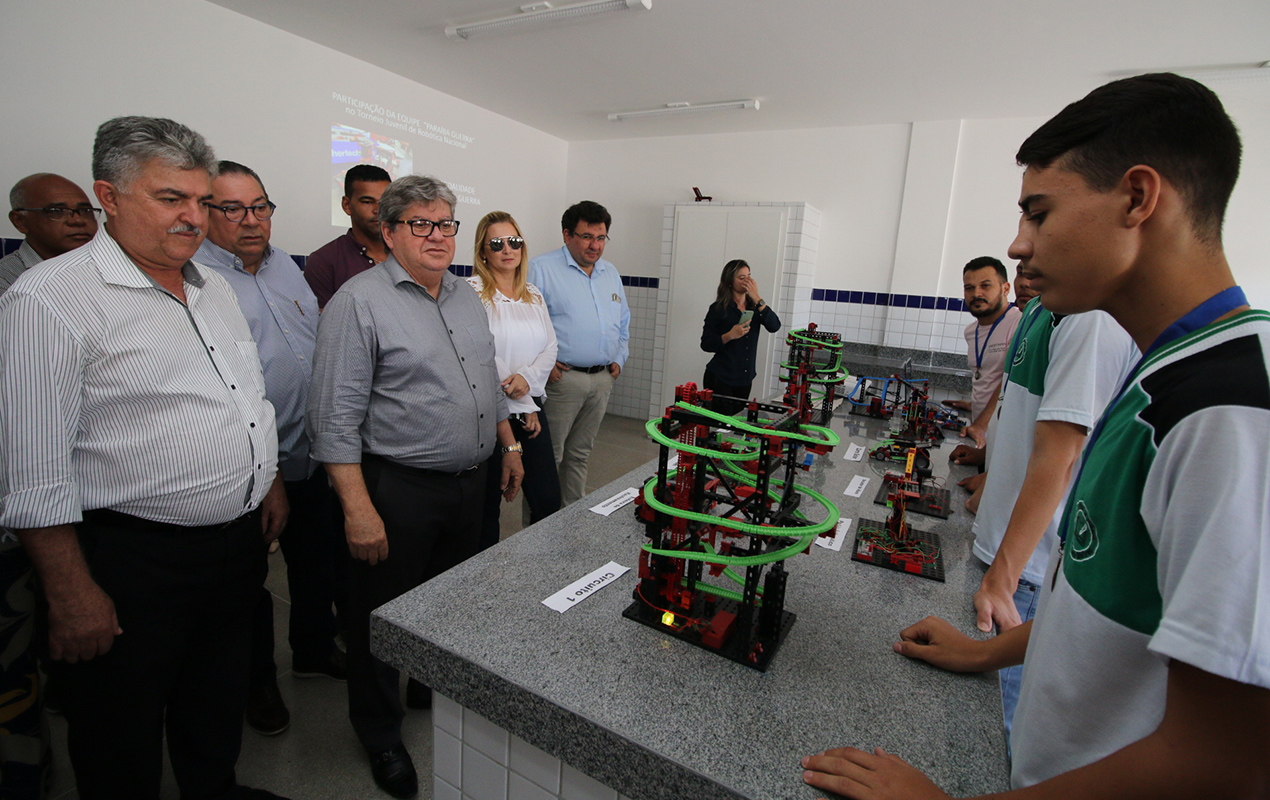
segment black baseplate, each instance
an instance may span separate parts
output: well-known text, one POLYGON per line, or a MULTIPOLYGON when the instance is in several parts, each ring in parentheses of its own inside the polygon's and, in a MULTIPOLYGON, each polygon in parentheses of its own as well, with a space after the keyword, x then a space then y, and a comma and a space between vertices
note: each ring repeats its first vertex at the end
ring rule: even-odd
POLYGON ((890 535, 885 522, 860 518, 857 524, 857 533, 851 556, 853 560, 892 570, 916 575, 941 582, 945 581, 941 542, 938 534, 921 531, 910 527, 907 540, 902 543, 895 542, 890 535))
MULTIPOLYGON (((662 622, 663 611, 652 607, 638 597, 623 612, 623 616, 648 626, 662 633, 764 673, 796 620, 796 614, 785 611, 781 612, 779 631, 773 636, 760 639, 758 635, 758 620, 753 621, 748 631, 740 630, 739 623, 729 639, 718 649, 703 642, 704 632, 688 624, 675 628, 662 622), (756 652, 755 643, 762 646, 756 652)), ((729 599, 721 598, 699 591, 696 600, 684 614, 704 621, 707 627, 716 613, 723 612, 739 615, 741 604, 729 599)))
MULTIPOLYGON (((949 490, 943 488, 928 486, 922 486, 920 499, 908 498, 905 511, 914 512, 946 520, 952 513, 950 506, 951 494, 949 490)), ((890 487, 887 481, 883 480, 874 499, 874 504, 887 505, 890 487)))

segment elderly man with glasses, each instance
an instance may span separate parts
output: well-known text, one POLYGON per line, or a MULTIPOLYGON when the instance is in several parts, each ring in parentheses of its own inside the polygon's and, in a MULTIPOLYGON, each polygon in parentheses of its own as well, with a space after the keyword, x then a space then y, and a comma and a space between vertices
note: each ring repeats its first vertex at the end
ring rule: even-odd
MULTIPOLYGON (((293 676, 345 680, 344 654, 334 644, 337 624, 332 604, 343 606, 342 590, 348 554, 335 517, 335 499, 324 474, 310 457, 310 443, 303 426, 318 325, 318 301, 292 257, 270 243, 274 206, 257 172, 233 161, 221 161, 210 189, 208 235, 193 259, 214 269, 229 282, 252 331, 263 368, 266 396, 276 411, 279 445, 279 466, 291 512, 279 540, 286 563, 290 596, 289 629, 293 676)), ((251 687, 246 714, 248 725, 263 735, 279 734, 289 727, 290 716, 278 687, 276 674, 272 594, 261 586, 252 641, 251 687)))
POLYGON ((307 420, 314 458, 324 463, 342 505, 351 562, 349 580, 350 612, 346 637, 350 720, 370 759, 375 782, 394 797, 409 797, 417 792, 417 773, 401 740, 402 707, 396 670, 371 655, 369 645, 370 611, 477 553, 486 489, 485 463, 497 445, 503 450, 501 485, 514 494, 522 479, 521 447, 513 435, 495 361, 494 342, 480 298, 466 281, 449 272, 460 222, 454 219, 455 195, 442 183, 430 177, 406 176, 392 183, 380 196, 378 212, 382 235, 391 252, 384 262, 351 278, 334 294, 321 316, 307 420))
POLYGON ((10 193, 10 221, 25 238, 19 249, 0 260, 0 295, 24 272, 36 264, 87 244, 95 236, 98 227, 97 216, 102 210, 94 207, 79 186, 59 175, 48 173, 38 173, 25 177, 16 183, 10 193))

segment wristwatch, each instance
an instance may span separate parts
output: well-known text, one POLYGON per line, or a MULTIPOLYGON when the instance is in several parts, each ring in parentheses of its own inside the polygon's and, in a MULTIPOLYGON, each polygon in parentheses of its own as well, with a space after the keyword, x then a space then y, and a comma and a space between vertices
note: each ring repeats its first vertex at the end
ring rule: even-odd
POLYGON ((522 443, 516 441, 513 445, 501 447, 501 453, 506 454, 514 452, 519 454, 523 454, 523 448, 522 443))

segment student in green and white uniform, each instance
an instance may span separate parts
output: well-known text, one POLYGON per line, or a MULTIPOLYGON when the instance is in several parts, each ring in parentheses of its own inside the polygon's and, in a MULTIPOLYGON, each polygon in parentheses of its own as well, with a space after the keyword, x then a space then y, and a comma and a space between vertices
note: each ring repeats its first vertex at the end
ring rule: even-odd
MULTIPOLYGON (((989 428, 988 453, 991 465, 973 527, 975 555, 988 569, 974 598, 981 630, 1005 630, 1033 619, 1051 551, 1056 546, 1058 526, 1076 463, 1087 435, 1141 355, 1128 333, 1103 310, 1067 316, 1054 315, 1034 299, 1026 310, 1007 351, 1006 370, 996 417, 989 428)), ((1023 668, 1014 666, 1000 670, 1004 726, 1009 733, 1019 696, 1023 668)))
MULTIPOLYGON (((1012 791, 995 798, 1150 798, 1154 800, 1265 797, 1270 783, 1270 526, 1270 314, 1250 310, 1222 250, 1220 228, 1241 161, 1240 137, 1215 94, 1192 79, 1164 74, 1135 76, 1103 86, 1041 126, 1021 147, 1023 217, 1009 254, 1021 260, 1045 306, 1058 315, 1105 309, 1145 352, 1133 375, 1092 433, 1060 527, 1061 557, 1051 561, 1036 620, 985 641, 971 639, 940 619, 928 618, 903 631, 896 651, 954 671, 988 671, 1026 660, 1013 737, 1012 791)), ((803 759, 804 780, 817 787, 855 798, 943 798, 945 794, 898 756, 843 747, 803 759)))

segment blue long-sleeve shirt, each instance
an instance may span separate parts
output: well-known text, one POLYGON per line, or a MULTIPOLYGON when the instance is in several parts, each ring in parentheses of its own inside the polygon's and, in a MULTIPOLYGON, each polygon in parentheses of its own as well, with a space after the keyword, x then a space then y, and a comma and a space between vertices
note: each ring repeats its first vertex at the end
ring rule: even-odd
POLYGON ((598 260, 589 277, 564 246, 557 250, 535 257, 529 264, 528 281, 539 289, 546 301, 558 342, 557 360, 572 366, 589 367, 612 363, 624 366, 629 353, 629 328, 630 314, 620 276, 614 265, 602 259, 598 260))
POLYGON ((213 269, 228 281, 256 342, 264 376, 266 396, 276 411, 279 469, 284 481, 304 480, 315 466, 309 461, 310 442, 305 432, 304 420, 318 325, 318 304, 301 271, 291 257, 280 249, 270 247, 254 275, 244 269, 241 259, 206 239, 192 260, 213 269))

